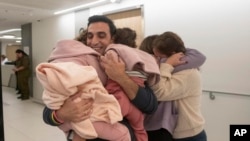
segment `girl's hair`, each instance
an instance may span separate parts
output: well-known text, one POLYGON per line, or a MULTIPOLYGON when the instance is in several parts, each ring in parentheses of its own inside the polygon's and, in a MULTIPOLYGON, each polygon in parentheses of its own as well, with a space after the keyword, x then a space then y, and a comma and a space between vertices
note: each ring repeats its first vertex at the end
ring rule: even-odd
POLYGON ((141 44, 139 48, 141 50, 146 52, 150 54, 154 54, 153 51, 153 41, 160 35, 152 35, 150 36, 149 36, 145 38, 144 39, 141 44))
POLYGON ((123 44, 133 48, 134 48, 138 47, 136 45, 136 38, 137 36, 136 31, 131 29, 127 27, 123 28, 117 28, 116 33, 114 36, 114 43, 123 44))
POLYGON ((170 56, 174 53, 182 52, 185 53, 186 51, 186 47, 185 49, 184 43, 180 37, 176 34, 172 32, 168 31, 169 32, 165 32, 157 37, 153 42, 153 48, 155 48, 160 52, 168 56, 170 56))
POLYGON ((81 31, 80 29, 80 34, 74 39, 78 41, 79 41, 86 45, 87 43, 87 30, 86 29, 82 29, 81 31))

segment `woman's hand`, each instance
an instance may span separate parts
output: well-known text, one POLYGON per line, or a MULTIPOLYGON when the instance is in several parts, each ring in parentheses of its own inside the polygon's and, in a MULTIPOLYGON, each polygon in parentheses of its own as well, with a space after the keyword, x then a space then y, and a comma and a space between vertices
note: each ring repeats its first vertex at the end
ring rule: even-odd
POLYGON ((77 102, 75 102, 75 99, 79 99, 80 98, 79 96, 81 95, 75 94, 77 95, 69 98, 68 98, 60 109, 56 111, 57 117, 61 120, 65 122, 79 122, 85 120, 89 118, 92 112, 93 106, 93 99, 82 99, 77 102))
POLYGON ((165 63, 172 65, 174 67, 178 65, 184 64, 187 62, 180 59, 184 56, 184 54, 180 52, 181 53, 176 53, 167 58, 166 62, 165 63))

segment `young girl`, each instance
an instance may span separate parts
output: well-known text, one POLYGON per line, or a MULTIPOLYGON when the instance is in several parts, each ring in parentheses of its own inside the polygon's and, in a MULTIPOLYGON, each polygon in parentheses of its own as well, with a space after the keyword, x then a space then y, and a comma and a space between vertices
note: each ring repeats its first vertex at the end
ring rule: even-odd
MULTIPOLYGON (((90 139, 98 137, 104 139, 115 141, 130 141, 130 137, 127 127, 117 122, 122 120, 121 110, 119 104, 113 95, 109 95, 103 86, 106 80, 106 76, 101 69, 98 61, 99 53, 79 42, 74 40, 63 40, 58 42, 56 46, 53 50, 49 58, 49 63, 41 63, 36 68, 37 76, 44 88, 43 100, 46 106, 54 110, 59 109, 67 98, 71 96, 79 95, 81 96, 74 101, 77 102, 83 99, 92 98, 94 102, 91 116, 86 120, 76 123, 72 122, 70 123, 64 122, 64 124, 59 127, 67 134, 72 128, 75 134, 74 133, 73 141, 82 141, 85 139, 90 139)), ((54 113, 54 117, 56 118, 56 113, 54 113)), ((56 121, 61 119, 55 119, 56 121)))
MULTIPOLYGON (((158 66, 154 58, 154 57, 147 53, 137 49, 129 47, 125 45, 119 44, 112 44, 107 47, 105 57, 109 57, 109 55, 113 55, 114 59, 118 60, 120 59, 124 61, 126 68, 126 72, 130 78, 138 84, 138 85, 143 86, 145 82, 149 84, 149 86, 155 85, 159 80, 159 71, 158 66)), ((145 129, 143 123, 144 125, 144 117, 143 113, 132 104, 126 95, 126 94, 122 89, 116 82, 109 78, 105 88, 107 89, 109 93, 114 95, 117 99, 121 107, 122 114, 128 121, 134 130, 134 131, 137 141, 147 141, 148 137, 145 129)))

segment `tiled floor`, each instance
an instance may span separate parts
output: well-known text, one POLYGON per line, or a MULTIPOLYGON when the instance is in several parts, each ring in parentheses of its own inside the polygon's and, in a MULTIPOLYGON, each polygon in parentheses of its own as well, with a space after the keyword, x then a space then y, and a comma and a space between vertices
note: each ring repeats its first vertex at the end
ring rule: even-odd
POLYGON ((3 95, 3 103, 4 119, 4 123, 5 141, 66 141, 65 137, 62 131, 56 127, 53 127, 45 124, 42 119, 42 111, 44 106, 41 104, 34 102, 31 100, 22 101, 16 98, 17 97, 15 89, 7 87, 2 87, 3 95))

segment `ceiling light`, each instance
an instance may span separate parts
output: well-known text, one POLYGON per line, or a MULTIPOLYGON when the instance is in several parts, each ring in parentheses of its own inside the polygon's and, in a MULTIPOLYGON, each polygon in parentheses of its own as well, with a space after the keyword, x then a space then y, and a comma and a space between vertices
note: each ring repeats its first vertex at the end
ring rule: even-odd
POLYGON ((115 3, 120 3, 121 0, 110 0, 110 2, 115 3))
POLYGON ((1 38, 8 39, 14 39, 16 37, 13 35, 4 35, 0 37, 3 37, 1 38))
POLYGON ((10 39, 21 40, 22 38, 21 37, 17 37, 13 35, 8 35, 10 34, 6 35, 8 34, 0 36, 0 39, 10 39))
POLYGON ((10 30, 6 30, 0 31, 0 34, 3 34, 16 31, 21 31, 21 29, 8 29, 10 30))
POLYGON ((88 8, 92 7, 97 6, 104 3, 104 2, 108 2, 108 0, 99 0, 97 1, 85 4, 78 6, 63 10, 55 12, 54 14, 56 15, 59 14, 70 12, 77 10, 88 8))

